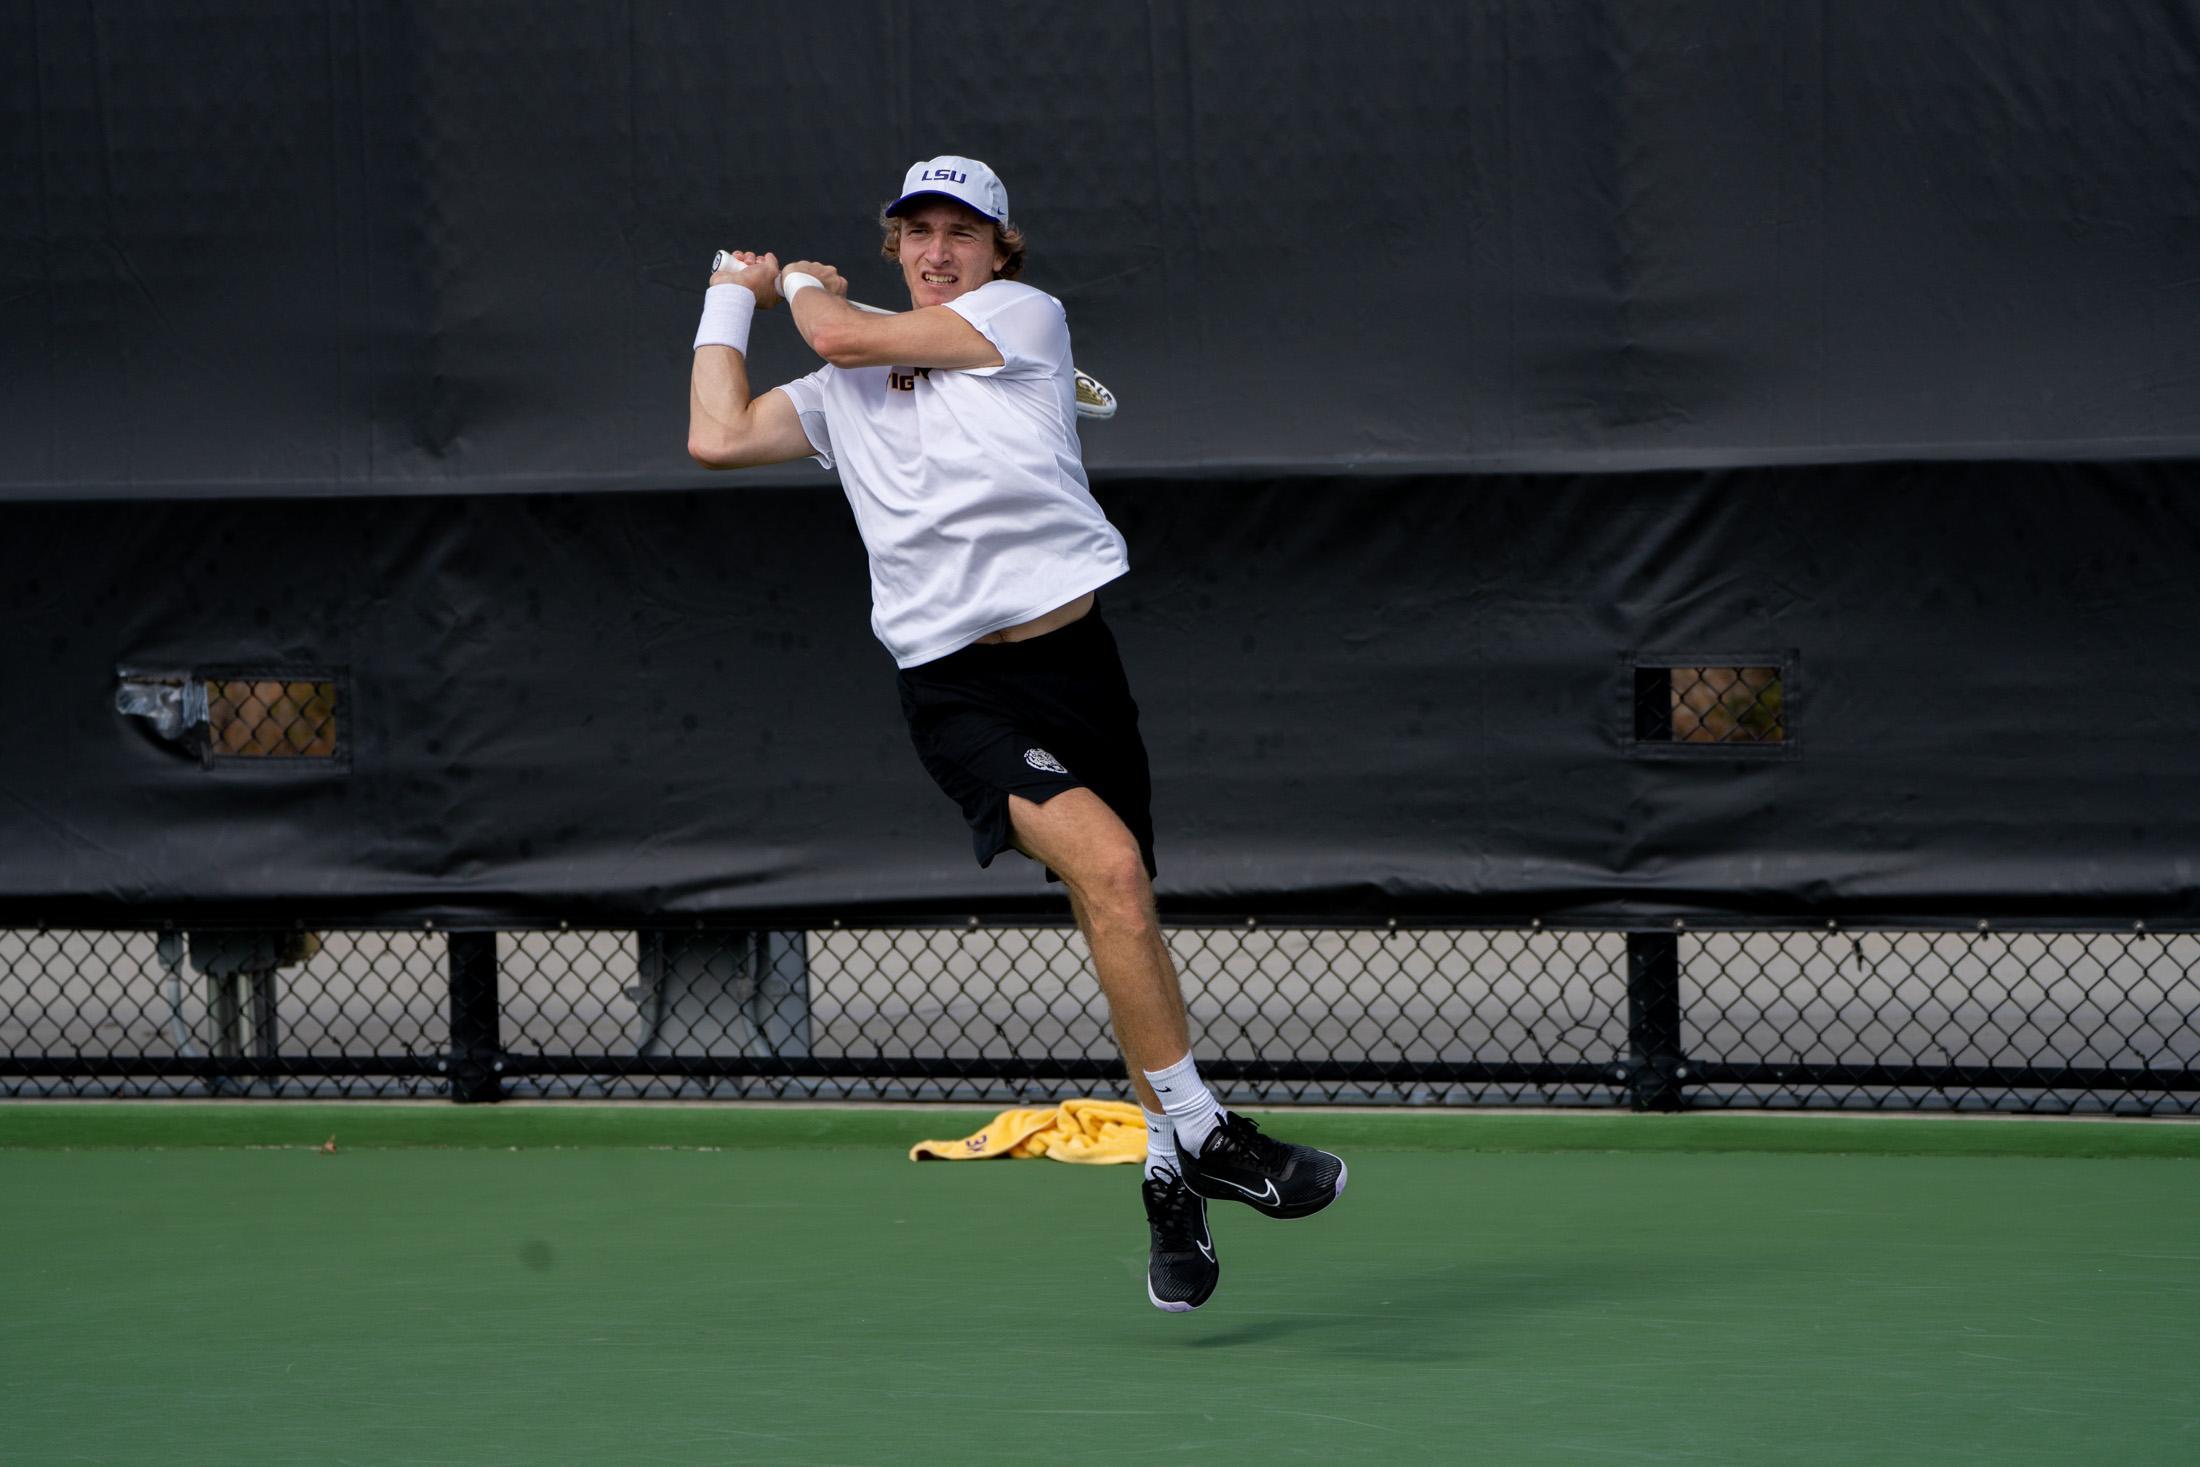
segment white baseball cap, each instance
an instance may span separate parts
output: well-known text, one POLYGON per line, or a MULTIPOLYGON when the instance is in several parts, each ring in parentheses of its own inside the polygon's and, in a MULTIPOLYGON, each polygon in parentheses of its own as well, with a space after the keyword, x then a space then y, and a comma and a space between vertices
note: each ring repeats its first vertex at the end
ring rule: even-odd
POLYGON ((912 201, 927 195, 942 195, 962 203, 1005 227, 1009 222, 1009 205, 1005 187, 995 172, 983 161, 955 155, 943 155, 912 164, 905 174, 901 196, 884 211, 890 216, 901 213, 912 201))

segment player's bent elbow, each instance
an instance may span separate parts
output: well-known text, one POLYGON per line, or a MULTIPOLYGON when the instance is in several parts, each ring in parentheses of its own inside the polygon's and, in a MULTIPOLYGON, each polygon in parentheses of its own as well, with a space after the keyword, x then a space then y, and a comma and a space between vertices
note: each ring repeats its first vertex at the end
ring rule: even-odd
POLYGON ((742 467, 745 461, 739 451, 739 443, 727 437, 691 435, 688 444, 689 455, 697 464, 706 469, 720 470, 742 467))
POLYGON ((826 362, 838 368, 848 369, 872 364, 864 355, 860 332, 835 323, 818 327, 811 335, 810 343, 814 351, 826 362))

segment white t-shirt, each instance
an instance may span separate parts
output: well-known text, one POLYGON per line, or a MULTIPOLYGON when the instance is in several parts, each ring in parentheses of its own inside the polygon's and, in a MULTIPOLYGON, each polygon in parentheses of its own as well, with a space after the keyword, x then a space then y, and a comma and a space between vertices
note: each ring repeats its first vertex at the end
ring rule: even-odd
POLYGON ((959 370, 826 367, 778 388, 791 397, 819 463, 838 472, 869 554, 874 633, 904 668, 941 658, 997 630, 1030 620, 1122 575, 1128 569, 1125 542, 1091 496, 1075 425, 1071 343, 1063 307, 1052 296, 1018 282, 995 280, 948 303, 1000 351, 1002 366, 959 370))

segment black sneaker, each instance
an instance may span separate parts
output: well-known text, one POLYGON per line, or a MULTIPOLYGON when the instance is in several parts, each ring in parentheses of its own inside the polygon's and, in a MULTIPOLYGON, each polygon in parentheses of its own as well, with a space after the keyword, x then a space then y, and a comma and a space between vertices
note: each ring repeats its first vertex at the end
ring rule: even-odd
POLYGON ((1189 1312, 1211 1298, 1219 1280, 1219 1263, 1207 1224, 1204 1201, 1189 1190, 1175 1173, 1164 1171, 1143 1179, 1142 1192, 1151 1232, 1151 1248, 1147 1283, 1150 1302, 1166 1312, 1189 1312))
POLYGON ((1340 1196, 1346 1185, 1346 1164, 1334 1154, 1264 1136, 1251 1118, 1227 1112, 1196 1158, 1179 1147, 1177 1153, 1186 1187, 1204 1198, 1244 1202, 1272 1218, 1298 1218, 1316 1213, 1340 1196))

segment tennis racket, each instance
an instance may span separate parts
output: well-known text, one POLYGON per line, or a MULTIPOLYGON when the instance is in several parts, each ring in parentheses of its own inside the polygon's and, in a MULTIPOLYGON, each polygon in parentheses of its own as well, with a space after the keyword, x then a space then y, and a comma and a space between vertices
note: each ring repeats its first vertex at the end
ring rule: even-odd
MULTIPOLYGON (((1115 395, 1096 378, 1082 370, 1074 369, 1075 409, 1078 417, 1102 420, 1115 416, 1118 405, 1115 395)), ((740 268, 742 263, 732 257, 731 252, 721 249, 713 256, 712 273, 728 268, 740 268)), ((849 299, 848 303, 857 309, 873 314, 886 315, 897 314, 893 311, 849 299)))

